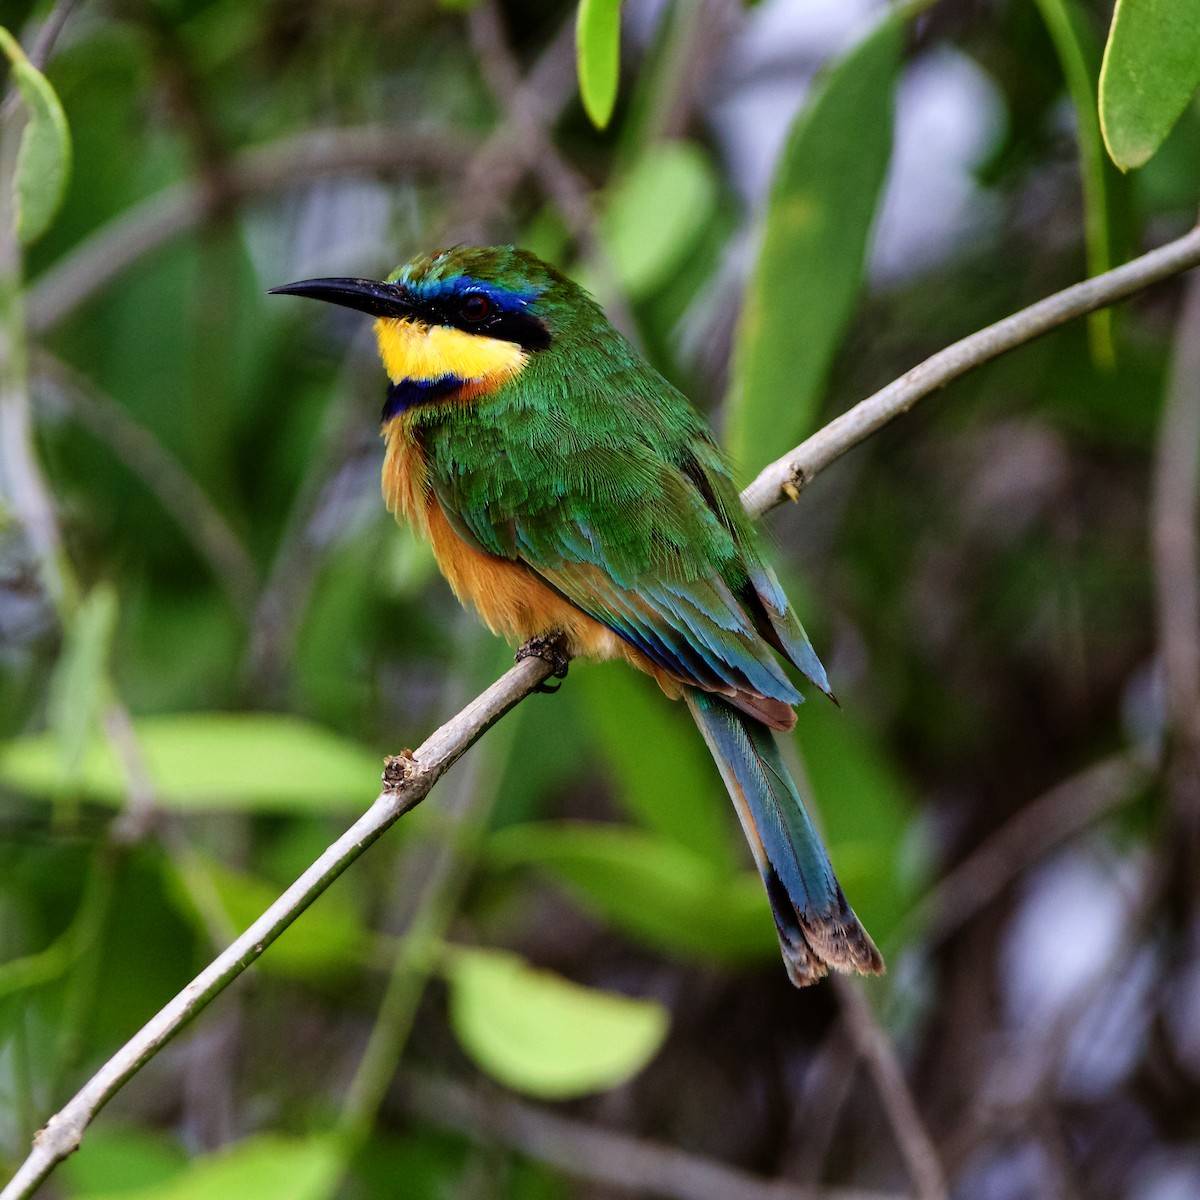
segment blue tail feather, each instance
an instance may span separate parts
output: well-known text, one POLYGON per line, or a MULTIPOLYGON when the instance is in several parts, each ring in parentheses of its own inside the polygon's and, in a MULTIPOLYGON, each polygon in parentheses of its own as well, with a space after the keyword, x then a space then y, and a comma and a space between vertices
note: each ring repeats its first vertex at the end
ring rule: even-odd
POLYGON ((798 987, 823 977, 829 968, 872 974, 883 971, 881 956, 846 900, 820 838, 811 821, 769 729, 715 695, 687 689, 686 701, 717 763, 748 838, 768 894, 789 976, 798 987))

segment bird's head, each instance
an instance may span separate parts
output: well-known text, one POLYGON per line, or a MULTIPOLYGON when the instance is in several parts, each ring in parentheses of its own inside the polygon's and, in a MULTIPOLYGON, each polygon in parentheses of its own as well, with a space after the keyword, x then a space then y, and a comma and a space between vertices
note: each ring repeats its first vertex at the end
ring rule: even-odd
POLYGON ((459 247, 416 257, 382 281, 347 278, 310 279, 276 288, 271 292, 311 297, 372 314, 381 358, 402 403, 393 403, 393 413, 423 398, 433 399, 467 383, 484 392, 521 372, 529 358, 551 348, 581 308, 596 311, 584 292, 559 272, 529 252, 513 247, 459 247))

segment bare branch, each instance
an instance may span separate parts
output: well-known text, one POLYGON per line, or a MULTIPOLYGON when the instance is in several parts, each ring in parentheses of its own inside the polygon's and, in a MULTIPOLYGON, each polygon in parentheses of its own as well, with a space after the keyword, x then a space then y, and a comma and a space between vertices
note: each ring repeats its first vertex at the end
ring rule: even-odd
POLYGON ((965 373, 1076 318, 1123 300, 1148 286, 1200 264, 1200 225, 1185 235, 1119 267, 1065 289, 963 339, 927 359, 872 396, 854 406, 761 472, 742 494, 743 504, 752 515, 760 515, 795 495, 825 467, 918 402, 965 373))
POLYGON ((588 1125, 500 1095, 490 1095, 446 1079, 406 1072, 404 1077, 403 1104, 410 1113, 434 1125, 502 1143, 571 1176, 607 1186, 678 1200, 901 1200, 892 1194, 837 1187, 809 1187, 782 1180, 770 1180, 672 1147, 588 1125))

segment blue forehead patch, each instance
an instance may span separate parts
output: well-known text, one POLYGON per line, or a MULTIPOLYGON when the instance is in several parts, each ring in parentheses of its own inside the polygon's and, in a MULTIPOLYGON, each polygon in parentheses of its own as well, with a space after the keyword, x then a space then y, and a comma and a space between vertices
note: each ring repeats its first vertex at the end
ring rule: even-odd
POLYGON ((392 281, 406 284, 416 300, 433 302, 469 293, 479 293, 485 295, 500 311, 519 312, 525 309, 539 297, 540 289, 513 290, 466 275, 459 275, 446 279, 422 279, 415 281, 408 280, 402 270, 392 281))

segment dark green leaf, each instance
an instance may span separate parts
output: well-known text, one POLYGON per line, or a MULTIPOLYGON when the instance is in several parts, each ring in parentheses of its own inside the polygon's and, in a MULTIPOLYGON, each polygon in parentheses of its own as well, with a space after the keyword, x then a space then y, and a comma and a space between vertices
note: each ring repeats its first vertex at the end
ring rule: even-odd
POLYGON ((1125 171, 1142 166, 1157 151, 1200 84, 1200 7, 1195 0, 1117 0, 1100 76, 1099 116, 1105 143, 1114 162, 1125 171))
POLYGON ((729 963, 752 961, 778 952, 773 923, 758 874, 748 871, 731 878, 714 870, 706 860, 675 842, 627 828, 579 822, 548 822, 509 827, 494 836, 488 848, 496 866, 536 865, 564 886, 585 909, 649 946, 679 955, 729 963))
POLYGON ((583 104, 593 124, 602 129, 606 126, 612 114, 618 89, 620 37, 620 0, 580 0, 576 30, 577 68, 583 104))
POLYGON ((668 1015, 660 1004, 584 987, 551 973, 533 969, 519 955, 455 947, 448 965, 451 1019, 456 1035, 478 1064, 502 1083, 531 1095, 562 1099, 616 1087, 638 1073, 659 1050, 668 1028, 668 1015))
POLYGON ((731 807, 701 735, 681 704, 672 704, 650 680, 635 675, 622 665, 588 667, 572 685, 582 695, 588 707, 588 727, 618 785, 617 796, 625 810, 645 828, 674 841, 701 856, 709 867, 727 875, 736 870, 738 833, 730 819, 731 807))
POLYGON ((735 463, 746 469, 782 455, 812 428, 825 380, 859 293, 874 215, 891 154, 894 88, 902 42, 903 21, 892 15, 833 67, 795 121, 777 169, 757 264, 747 289, 735 347, 732 387, 727 408, 726 444, 735 463))

